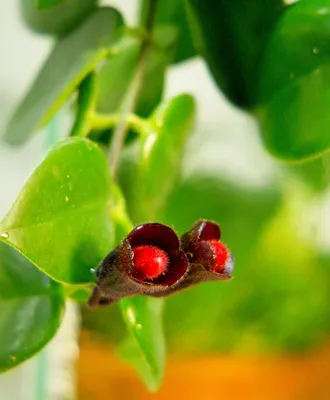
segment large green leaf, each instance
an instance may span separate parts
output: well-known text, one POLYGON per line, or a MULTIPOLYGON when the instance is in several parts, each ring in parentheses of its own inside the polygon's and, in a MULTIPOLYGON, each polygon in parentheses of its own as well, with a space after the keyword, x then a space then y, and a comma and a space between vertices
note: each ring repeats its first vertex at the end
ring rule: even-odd
POLYGON ((196 46, 200 53, 205 59, 218 85, 230 100, 239 106, 246 108, 250 108, 255 105, 261 60, 271 32, 279 17, 284 7, 284 0, 211 0, 207 2, 199 0, 185 0, 187 4, 188 18, 196 46))
MULTIPOLYGON (((159 27, 163 24, 172 26, 178 29, 179 33, 173 62, 181 62, 196 55, 196 53, 188 24, 184 1, 185 0, 160 0, 157 4, 156 19, 155 17, 156 27, 159 27)), ((141 8, 141 20, 146 21, 146 13, 149 0, 143 0, 141 8)))
POLYGON ((330 10, 327 6, 328 2, 323 0, 301 1, 288 9, 279 22, 268 44, 262 71, 261 85, 259 94, 262 107, 257 114, 260 118, 263 138, 266 146, 275 156, 287 160, 300 160, 316 156, 330 148, 330 137, 329 130, 330 120, 328 109, 330 98, 329 84, 330 80, 330 49, 329 45, 330 25, 330 10))
MULTIPOLYGON (((111 113, 118 112, 137 65, 141 44, 141 40, 134 37, 124 37, 116 47, 116 53, 105 63, 100 72, 99 78, 100 82, 97 105, 97 110, 101 112, 111 113)), ((146 63, 143 81, 136 104, 136 113, 144 117, 148 116, 155 107, 160 101, 162 97, 166 68, 172 59, 175 40, 177 36, 177 31, 175 27, 162 27, 155 30, 153 40, 146 63)))
POLYGON ((150 128, 139 141, 137 154, 133 157, 127 152, 129 156, 123 162, 120 175, 125 193, 127 197, 128 209, 135 222, 149 219, 155 220, 166 203, 167 198, 174 186, 179 174, 180 163, 185 145, 193 126, 195 114, 195 106, 193 98, 189 95, 184 94, 178 96, 163 104, 154 112, 150 119, 150 128))
POLYGON ((55 35, 65 35, 75 28, 95 10, 97 6, 98 0, 20 0, 20 5, 23 18, 29 28, 39 33, 55 35))
POLYGON ((121 355, 136 368, 144 380, 150 390, 156 390, 161 384, 164 372, 165 360, 165 344, 162 326, 162 312, 163 300, 142 296, 135 297, 121 300, 120 304, 123 315, 133 337, 127 340, 121 349, 121 355))
POLYGON ((54 282, 14 249, 0 241, 0 360, 0 372, 7 370, 16 366, 32 356, 43 348, 53 336, 60 324, 64 307, 64 298, 60 285, 54 282))
POLYGON ((18 144, 28 139, 39 128, 45 125, 71 94, 77 86, 95 67, 107 54, 111 45, 117 37, 118 28, 121 24, 122 20, 118 12, 111 8, 101 8, 93 13, 88 20, 70 35, 58 41, 28 92, 12 116, 6 131, 6 138, 9 143, 18 144))
POLYGON ((17 249, 27 258, 48 275, 58 281, 71 284, 88 282, 93 280, 90 269, 95 267, 99 262, 111 249, 113 239, 112 226, 109 215, 109 205, 111 197, 111 186, 106 158, 99 148, 89 140, 81 138, 72 138, 60 142, 51 148, 50 152, 28 180, 8 214, 0 224, 0 233, 7 243, 17 249))

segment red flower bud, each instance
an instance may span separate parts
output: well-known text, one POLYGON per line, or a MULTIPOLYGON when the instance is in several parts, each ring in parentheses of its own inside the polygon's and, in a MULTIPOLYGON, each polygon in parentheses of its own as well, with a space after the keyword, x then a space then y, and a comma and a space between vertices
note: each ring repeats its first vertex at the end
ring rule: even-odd
POLYGON ((181 239, 182 248, 186 254, 190 265, 189 272, 179 284, 176 288, 176 291, 198 283, 215 280, 226 280, 231 279, 231 275, 233 268, 233 256, 226 246, 220 240, 221 233, 219 226, 213 222, 205 220, 200 220, 195 223, 192 229, 183 235, 181 239))
POLYGON ((187 253, 188 259, 192 264, 196 264, 202 266, 206 272, 213 274, 208 277, 214 279, 230 279, 233 266, 233 258, 230 252, 224 244, 220 240, 221 233, 218 225, 213 222, 205 220, 198 220, 191 230, 182 236, 181 241, 183 250, 187 253))
POLYGON ((180 242, 175 232, 170 228, 164 225, 157 223, 146 223, 138 226, 122 241, 120 245, 107 256, 101 263, 97 271, 97 285, 92 295, 89 300, 89 306, 91 307, 110 303, 124 297, 139 294, 145 294, 158 297, 166 294, 169 288, 176 286, 184 277, 188 270, 189 265, 186 255, 180 248, 180 242))

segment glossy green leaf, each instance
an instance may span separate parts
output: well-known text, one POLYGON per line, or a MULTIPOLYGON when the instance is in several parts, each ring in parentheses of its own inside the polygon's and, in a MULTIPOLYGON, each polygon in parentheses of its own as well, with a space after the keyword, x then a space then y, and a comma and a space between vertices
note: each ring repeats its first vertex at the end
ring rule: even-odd
MULTIPOLYGON (((100 72, 99 79, 100 83, 97 104, 97 110, 102 113, 111 113, 118 112, 137 65, 141 44, 141 40, 134 37, 124 37, 115 48, 114 55, 105 63, 100 72)), ((136 113, 144 117, 148 116, 155 107, 160 101, 162 97, 166 68, 171 61, 173 54, 173 47, 177 34, 176 28, 164 27, 155 30, 154 37, 154 42, 151 46, 145 67, 143 82, 136 104, 136 113)))
POLYGON ((42 273, 30 262, 15 250, 4 243, 0 241, 0 361, 0 372, 13 368, 34 355, 43 348, 56 332, 60 324, 64 309, 64 298, 61 286, 42 273))
MULTIPOLYGON (((157 8, 155 22, 158 27, 163 24, 172 26, 178 29, 179 31, 175 54, 173 62, 180 62, 190 58, 196 55, 196 51, 194 47, 188 23, 184 2, 184 0, 160 0, 157 4, 157 8)), ((146 21, 146 12, 149 1, 147 0, 143 0, 141 7, 141 20, 146 21)))
POLYGON ((122 20, 118 12, 110 8, 101 8, 93 13, 87 21, 67 37, 59 40, 35 80, 30 89, 14 113, 7 127, 6 136, 7 141, 12 144, 18 144, 24 142, 39 128, 45 125, 68 98, 79 84, 107 54, 111 45, 117 37, 118 28, 121 24, 122 20))
POLYGON ((287 160, 301 160, 317 156, 330 148, 330 136, 328 128, 330 123, 328 108, 330 97, 329 85, 330 81, 330 70, 329 66, 330 54, 329 42, 330 28, 330 9, 324 0, 314 0, 301 2, 288 9, 281 19, 270 39, 265 56, 259 95, 262 108, 258 111, 264 142, 271 153, 280 158, 287 160))
POLYGON ((129 212, 135 222, 148 219, 155 220, 166 203, 167 198, 178 179, 180 163, 185 145, 193 126, 195 114, 195 106, 193 98, 189 95, 184 94, 178 96, 163 104, 154 112, 150 119, 150 130, 140 139, 136 153, 131 157, 129 148, 127 154, 129 155, 127 166, 124 159, 120 175, 127 200, 129 212))
MULTIPOLYGON (((117 246, 123 239, 134 227, 127 214, 125 200, 120 189, 116 183, 112 183, 111 188, 111 200, 109 203, 109 216, 113 226, 111 241, 113 248, 117 246)), ((80 303, 86 304, 91 294, 94 287, 94 283, 86 283, 82 284, 64 284, 65 295, 80 303)))
POLYGON ((74 29, 86 19, 97 7, 98 0, 20 0, 21 12, 24 20, 29 28, 39 33, 60 36, 64 36, 74 29))
POLYGON ((284 1, 280 0, 213 0, 206 3, 199 0, 186 0, 187 6, 188 18, 196 46, 200 53, 205 59, 218 85, 228 98, 237 105, 244 108, 250 108, 255 106, 261 60, 271 32, 285 6, 284 1))
POLYGON ((28 180, 8 214, 0 224, 0 233, 7 243, 17 249, 40 269, 57 281, 74 284, 93 281, 93 276, 90 269, 95 268, 100 261, 111 249, 113 239, 112 226, 109 215, 109 205, 111 198, 111 186, 106 158, 99 148, 89 140, 81 138, 72 138, 60 142, 53 146, 46 157, 28 180))
POLYGON ((162 313, 163 303, 162 299, 156 299, 144 296, 138 296, 131 298, 127 298, 120 301, 120 305, 125 321, 129 328, 132 336, 124 345, 121 349, 121 355, 136 368, 144 380, 150 390, 156 390, 161 384, 164 372, 165 360, 165 344, 162 326, 162 313))

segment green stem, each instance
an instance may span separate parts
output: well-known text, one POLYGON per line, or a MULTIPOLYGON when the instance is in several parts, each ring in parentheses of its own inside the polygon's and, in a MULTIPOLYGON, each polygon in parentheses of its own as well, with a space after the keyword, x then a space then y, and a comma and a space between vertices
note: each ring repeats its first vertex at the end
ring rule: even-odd
POLYGON ((89 74, 86 77, 81 83, 78 88, 77 105, 77 111, 75 119, 74 124, 71 131, 70 136, 87 136, 91 128, 90 119, 90 115, 94 110, 96 101, 97 79, 96 73, 94 71, 89 74))
MULTIPOLYGON (((89 120, 92 129, 101 130, 109 129, 114 128, 118 125, 120 118, 120 114, 104 114, 94 113, 90 115, 89 120)), ((127 129, 131 129, 143 136, 147 131, 151 129, 150 123, 146 120, 134 114, 128 114, 125 121, 127 129)))
MULTIPOLYGON (((113 178, 115 177, 120 153, 127 130, 127 116, 134 113, 135 105, 140 89, 142 85, 144 72, 147 58, 150 46, 150 40, 146 39, 142 43, 136 70, 130 85, 125 96, 120 112, 120 118, 117 126, 115 130, 110 151, 110 171, 113 178)), ((149 0, 146 25, 145 27, 148 37, 152 37, 152 33, 156 15, 157 4, 158 0, 149 0)))

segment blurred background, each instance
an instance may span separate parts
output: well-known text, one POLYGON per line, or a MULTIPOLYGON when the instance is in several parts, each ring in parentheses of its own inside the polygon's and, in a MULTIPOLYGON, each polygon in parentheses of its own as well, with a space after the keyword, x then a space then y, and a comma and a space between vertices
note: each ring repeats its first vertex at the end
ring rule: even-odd
MULTIPOLYGON (((91 312, 82 307, 81 330, 79 341, 80 354, 68 378, 76 383, 76 398, 82 400, 168 399, 181 397, 195 399, 330 400, 330 274, 329 265, 330 243, 330 192, 327 185, 330 178, 330 160, 328 155, 303 165, 285 165, 273 159, 262 146, 256 123, 252 117, 230 105, 216 87, 206 66, 200 58, 196 57, 169 68, 166 78, 165 99, 183 92, 194 94, 197 102, 198 114, 194 132, 186 148, 180 181, 170 198, 160 222, 175 226, 179 233, 184 233, 199 217, 218 221, 223 233, 223 239, 235 256, 234 280, 204 284, 166 300, 164 324, 167 340, 168 358, 164 384, 158 393, 149 394, 135 373, 117 354, 116 345, 121 342, 126 329, 116 306, 91 312)), ((0 83, 0 131, 51 49, 52 40, 34 34, 25 27, 20 17, 18 1, 2 0, 0 47, 1 52, 0 83)), ((5 213, 30 173, 40 160, 50 142, 66 134, 66 110, 59 115, 55 130, 45 135, 38 135, 22 148, 12 148, 0 143, 0 215, 5 213)), ((134 25, 138 14, 138 1, 132 0, 103 2, 121 10, 127 22, 134 25)), ((4 385, 9 372, 0 378, 0 394, 8 392, 4 385)), ((75 322, 68 330, 78 331, 75 322)), ((76 319, 76 307, 69 319, 76 319)), ((2 397, 10 400, 29 397, 2 397)), ((60 362, 58 368, 65 368, 60 362)))

